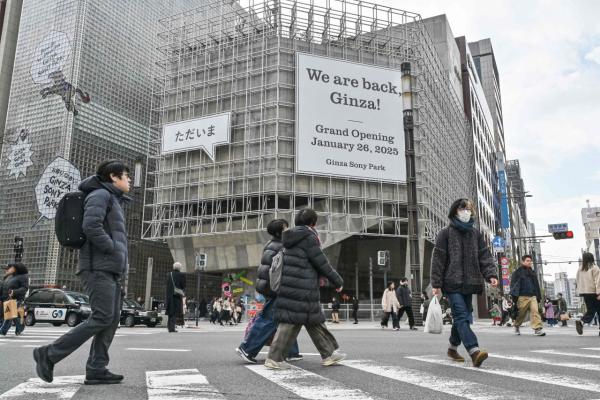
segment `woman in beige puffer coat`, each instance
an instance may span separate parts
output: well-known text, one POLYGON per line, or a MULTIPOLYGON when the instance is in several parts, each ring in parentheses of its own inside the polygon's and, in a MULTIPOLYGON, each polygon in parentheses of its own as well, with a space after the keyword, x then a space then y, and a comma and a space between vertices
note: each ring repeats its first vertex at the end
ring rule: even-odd
POLYGON ((582 256, 582 262, 576 276, 576 285, 579 296, 583 297, 586 307, 586 313, 580 320, 576 321, 576 330, 579 335, 583 335, 583 323, 589 324, 597 312, 600 316, 600 269, 595 263, 593 254, 586 252, 582 256))
POLYGON ((383 314, 381 324, 381 328, 387 328, 390 314, 392 317, 393 326, 394 330, 399 330, 399 321, 397 315, 400 305, 395 292, 395 286, 393 282, 390 282, 385 290, 383 294, 382 301, 382 306, 383 314))

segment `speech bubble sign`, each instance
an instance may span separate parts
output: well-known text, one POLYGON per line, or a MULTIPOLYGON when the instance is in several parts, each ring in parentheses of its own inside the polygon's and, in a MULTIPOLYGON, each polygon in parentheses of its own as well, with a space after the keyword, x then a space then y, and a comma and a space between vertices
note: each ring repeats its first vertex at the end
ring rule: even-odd
POLYGON ((51 31, 42 41, 38 46, 34 54, 34 60, 31 66, 30 73, 35 83, 42 85, 50 84, 54 81, 50 76, 53 72, 60 71, 66 63, 71 52, 71 46, 68 37, 65 33, 56 31, 51 31))
POLYGON ((230 143, 230 119, 231 115, 229 112, 200 118, 163 125, 161 153, 162 155, 198 149, 203 149, 213 162, 216 146, 230 143))
POLYGON ((81 178, 79 170, 67 160, 61 157, 57 157, 47 166, 35 188, 36 198, 39 211, 41 215, 36 223, 37 224, 42 218, 53 219, 55 216, 58 204, 66 193, 77 191, 81 178))
POLYGON ((17 180, 21 175, 26 176, 27 168, 33 165, 31 158, 34 152, 31 149, 32 145, 29 141, 28 136, 28 129, 22 129, 16 141, 11 146, 8 156, 9 163, 7 167, 10 176, 14 176, 17 180))

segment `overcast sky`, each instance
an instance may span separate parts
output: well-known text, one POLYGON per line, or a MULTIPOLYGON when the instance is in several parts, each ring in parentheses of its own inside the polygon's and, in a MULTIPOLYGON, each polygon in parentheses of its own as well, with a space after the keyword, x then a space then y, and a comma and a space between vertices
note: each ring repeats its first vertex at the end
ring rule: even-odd
MULTIPOLYGON (((600 164, 598 160, 600 145, 598 121, 600 113, 600 1, 591 0, 569 1, 523 1, 427 0, 380 0, 376 3, 418 13, 424 18, 442 14, 447 14, 455 37, 464 35, 469 42, 491 37, 499 70, 504 116, 507 159, 519 159, 526 188, 534 197, 527 200, 529 218, 538 228, 538 234, 545 234, 549 223, 567 222, 575 234, 575 239, 556 241, 552 238, 545 239, 542 249, 543 256, 547 261, 576 260, 586 243, 581 218, 581 208, 586 206, 586 199, 590 199, 592 206, 600 206, 600 164)), ((577 265, 557 264, 545 267, 545 274, 566 271, 574 278, 577 265)))

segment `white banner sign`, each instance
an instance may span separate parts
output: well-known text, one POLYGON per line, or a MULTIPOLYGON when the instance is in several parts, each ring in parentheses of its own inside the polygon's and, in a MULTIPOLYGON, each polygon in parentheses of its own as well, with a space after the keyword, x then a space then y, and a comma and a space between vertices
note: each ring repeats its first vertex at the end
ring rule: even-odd
POLYGON ((230 143, 230 113, 224 113, 211 116, 168 124, 163 126, 162 143, 162 154, 174 153, 196 149, 203 149, 210 158, 214 161, 215 146, 230 143))
POLYGON ((33 154, 32 148, 32 143, 29 142, 27 129, 22 129, 16 141, 11 146, 8 158, 9 162, 7 167, 10 175, 15 177, 17 180, 21 175, 26 177, 27 168, 33 165, 31 158, 33 154))
POLYGON ((65 194, 77 191, 81 180, 79 170, 67 160, 61 157, 57 157, 54 161, 47 166, 35 188, 36 197, 39 211, 41 215, 38 222, 43 218, 54 219, 58 204, 65 194))
POLYGON ((391 181, 406 181, 406 173, 401 85, 401 71, 365 65, 312 55, 297 53, 296 90, 296 171, 302 173, 391 181))

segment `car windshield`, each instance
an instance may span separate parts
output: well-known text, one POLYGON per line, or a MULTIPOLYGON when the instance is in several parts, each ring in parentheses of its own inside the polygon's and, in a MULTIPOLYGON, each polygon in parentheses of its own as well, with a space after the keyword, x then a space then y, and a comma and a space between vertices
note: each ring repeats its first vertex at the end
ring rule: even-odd
POLYGON ((123 302, 128 306, 134 308, 142 308, 142 306, 138 303, 132 300, 128 299, 124 299, 123 302))
POLYGON ((72 293, 66 293, 67 298, 72 302, 79 302, 82 304, 89 304, 89 300, 88 296, 85 295, 80 293, 70 292, 72 293))

